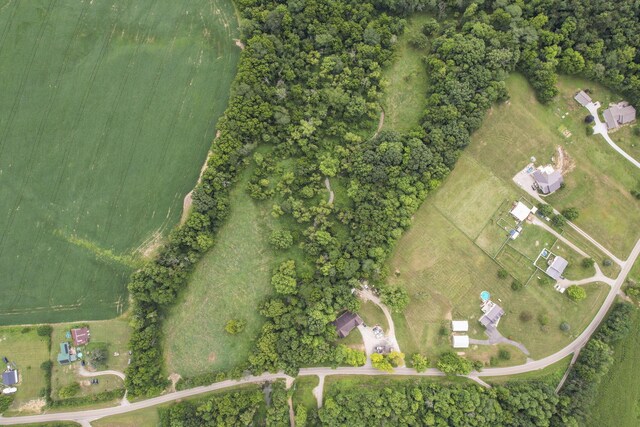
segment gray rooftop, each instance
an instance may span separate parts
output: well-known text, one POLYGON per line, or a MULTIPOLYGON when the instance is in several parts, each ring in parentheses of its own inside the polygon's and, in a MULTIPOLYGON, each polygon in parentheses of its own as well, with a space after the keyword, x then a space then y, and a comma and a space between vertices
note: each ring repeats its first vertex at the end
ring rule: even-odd
POLYGON ((532 175, 542 193, 549 194, 559 189, 563 182, 563 178, 561 173, 557 170, 550 174, 548 174, 539 170, 535 170, 532 175))
POLYGON ((561 257, 556 255, 552 262, 548 267, 545 273, 554 279, 558 280, 561 278, 564 271, 568 265, 568 261, 561 257))
POLYGON ((18 371, 16 370, 9 370, 2 373, 2 381, 5 385, 10 386, 18 383, 18 371))
POLYGON ((482 316, 479 320, 482 325, 486 327, 491 325, 496 327, 501 317, 501 316, 505 314, 504 310, 496 304, 494 304, 490 311, 482 316))
POLYGON ((576 94, 574 98, 575 100, 583 106, 585 106, 590 103, 592 102, 592 100, 589 95, 585 92, 581 90, 581 91, 576 94))
POLYGON ((624 102, 622 102, 612 106, 604 111, 603 114, 608 129, 614 129, 621 125, 626 124, 632 122, 636 120, 636 111, 634 107, 624 102))

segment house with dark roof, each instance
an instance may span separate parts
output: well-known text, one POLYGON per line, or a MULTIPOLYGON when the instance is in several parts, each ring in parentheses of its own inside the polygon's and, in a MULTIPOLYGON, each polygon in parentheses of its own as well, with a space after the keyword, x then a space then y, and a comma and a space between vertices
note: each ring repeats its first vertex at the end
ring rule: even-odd
POLYGON ((560 188, 563 182, 563 178, 560 171, 555 170, 550 166, 536 168, 537 169, 531 174, 535 182, 535 185, 540 192, 544 194, 550 194, 554 192, 560 188))
POLYGON ((355 328, 364 323, 360 316, 350 311, 346 311, 341 315, 333 322, 336 329, 337 333, 340 338, 344 338, 355 328))
POLYGON ((632 122, 636 120, 636 111, 634 107, 625 102, 620 102, 620 103, 612 105, 608 109, 604 110, 603 115, 608 129, 611 130, 615 129, 622 125, 632 122))
POLYGON ((553 278, 553 279, 558 280, 561 278, 564 271, 568 265, 568 261, 560 256, 555 255, 553 258, 548 260, 548 267, 546 271, 545 270, 546 274, 553 278))
POLYGON ((497 327, 500 319, 505 313, 503 309, 498 305, 494 303, 490 300, 487 300, 482 306, 483 315, 479 320, 480 323, 487 328, 492 327, 494 328, 497 327))
POLYGON ((81 346, 85 345, 89 342, 90 338, 90 333, 89 328, 85 327, 80 328, 71 329, 71 333, 74 345, 77 346, 81 346))
POLYGON ((574 97, 574 98, 580 105, 585 106, 592 102, 592 100, 588 94, 582 90, 581 91, 577 93, 574 97))
POLYGON ((3 372, 2 377, 2 383, 7 386, 11 386, 17 384, 19 381, 19 375, 17 370, 13 369, 8 369, 7 371, 3 372))

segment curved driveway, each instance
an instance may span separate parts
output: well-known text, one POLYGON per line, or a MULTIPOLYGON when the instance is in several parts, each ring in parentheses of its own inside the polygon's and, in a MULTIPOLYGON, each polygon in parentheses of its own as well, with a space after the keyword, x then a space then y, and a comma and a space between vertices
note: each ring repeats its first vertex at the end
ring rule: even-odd
MULTIPOLYGON (((292 379, 283 373, 276 374, 265 374, 258 376, 249 376, 239 380, 227 380, 213 384, 165 394, 157 397, 121 406, 90 410, 5 418, 0 416, 0 425, 13 425, 43 422, 64 421, 75 421, 85 425, 94 420, 146 408, 200 394, 249 383, 257 383, 279 379, 292 379)), ((638 240, 609 292, 605 301, 592 321, 577 339, 561 350, 540 360, 530 361, 522 365, 500 368, 490 368, 484 369, 480 372, 472 372, 468 377, 476 382, 479 377, 492 376, 504 376, 524 373, 542 369, 561 360, 570 354, 579 352, 602 321, 615 299, 626 277, 640 253, 640 240, 638 240)), ((391 373, 385 373, 371 367, 345 367, 334 369, 322 367, 300 369, 299 376, 316 375, 320 376, 335 375, 395 375, 428 376, 445 376, 442 372, 432 368, 422 373, 418 373, 413 369, 405 367, 397 368, 391 373)))

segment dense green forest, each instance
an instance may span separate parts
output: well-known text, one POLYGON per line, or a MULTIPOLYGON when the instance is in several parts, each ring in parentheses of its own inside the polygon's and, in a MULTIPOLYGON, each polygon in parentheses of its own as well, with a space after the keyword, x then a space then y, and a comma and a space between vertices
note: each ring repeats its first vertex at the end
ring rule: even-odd
MULTIPOLYGON (((134 302, 132 310, 132 362, 127 371, 126 385, 131 396, 159 393, 166 385, 160 336, 164 313, 175 301, 194 265, 215 241, 215 233, 229 212, 229 189, 245 166, 252 164, 254 173, 246 190, 255 198, 272 204, 274 217, 286 219, 287 226, 273 235, 274 246, 297 247, 303 256, 283 262, 273 273, 274 294, 259 309, 266 320, 252 356, 231 375, 282 370, 292 375, 305 365, 332 365, 344 357, 335 345, 336 333, 331 323, 342 309, 357 309, 358 303, 350 291, 365 279, 380 289, 382 295, 402 309, 403 292, 384 286, 384 262, 425 197, 447 175, 492 104, 509 99, 503 82, 508 73, 518 69, 528 76, 543 102, 555 95, 556 72, 581 73, 619 90, 635 101, 639 97, 637 38, 632 37, 639 24, 638 4, 629 2, 622 7, 599 2, 585 6, 576 1, 514 1, 476 2, 454 1, 332 0, 305 1, 239 0, 237 4, 242 17, 243 51, 228 108, 218 127, 220 132, 201 183, 195 188, 193 210, 185 224, 176 229, 155 260, 133 275, 129 288, 134 302), (403 16, 422 9, 439 18, 423 28, 425 38, 417 41, 430 49, 425 64, 430 79, 422 125, 406 133, 384 132, 374 135, 382 91, 382 69, 391 61, 397 36, 403 31, 403 16), (345 193, 340 201, 328 204, 323 179, 339 181, 345 193)), ((518 405, 498 392, 443 388, 420 391, 433 394, 470 393, 475 405, 491 405, 493 418, 499 420, 518 405)), ((556 404, 546 390, 533 387, 537 391, 519 390, 512 393, 535 394, 540 406, 556 404)), ((567 393, 560 401, 568 421, 579 410, 566 403, 574 397, 567 393)), ((327 409, 322 415, 328 423, 350 417, 349 413, 332 415, 327 409)), ((552 418, 545 409, 544 415, 523 413, 524 425, 538 417, 552 418)), ((420 408, 412 410, 416 416, 426 416, 420 408)))

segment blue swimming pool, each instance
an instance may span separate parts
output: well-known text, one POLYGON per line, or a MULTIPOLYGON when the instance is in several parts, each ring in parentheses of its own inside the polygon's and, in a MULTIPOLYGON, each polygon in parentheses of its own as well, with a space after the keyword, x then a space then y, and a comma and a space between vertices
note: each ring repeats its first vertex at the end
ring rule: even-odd
POLYGON ((490 295, 489 292, 485 291, 482 291, 480 295, 481 299, 484 301, 486 301, 490 299, 490 295))

